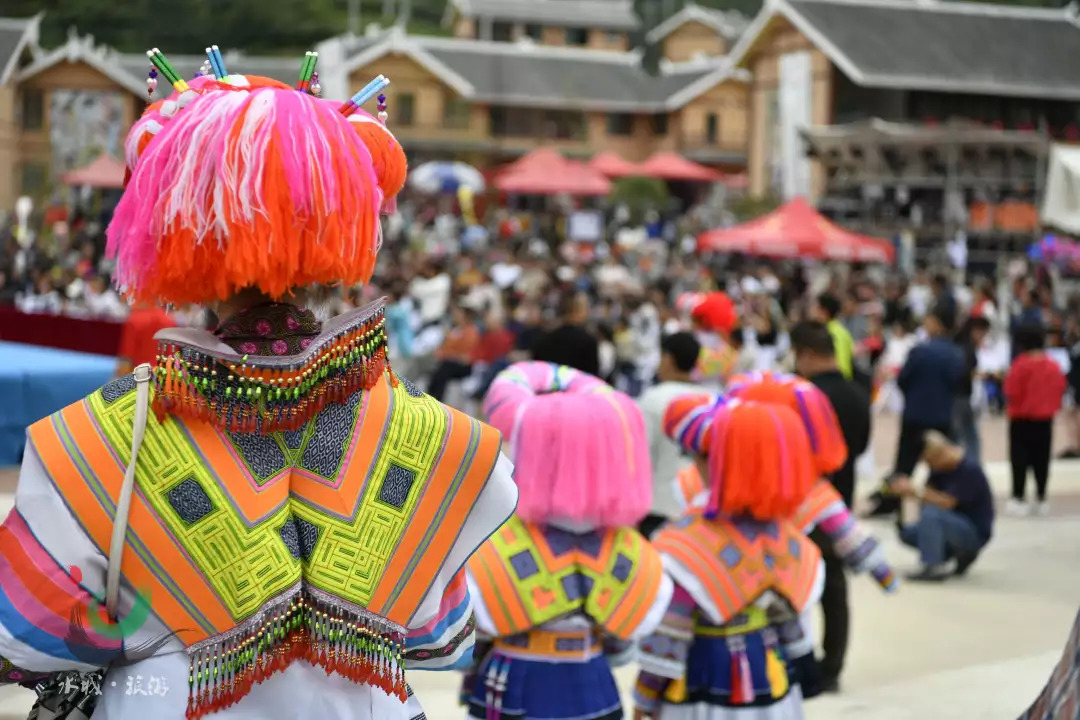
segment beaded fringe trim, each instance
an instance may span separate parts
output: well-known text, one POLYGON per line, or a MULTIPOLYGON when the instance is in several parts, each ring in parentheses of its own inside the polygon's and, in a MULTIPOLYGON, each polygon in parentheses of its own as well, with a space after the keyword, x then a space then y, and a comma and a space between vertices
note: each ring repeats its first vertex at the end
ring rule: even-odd
POLYGON ((370 613, 340 608, 310 592, 299 593, 243 632, 232 632, 190 648, 189 697, 186 719, 194 720, 236 704, 257 684, 299 660, 321 667, 329 674, 336 673, 355 682, 377 687, 405 702, 407 698, 404 670, 405 630, 399 626, 370 613))
POLYGON ((160 341, 155 372, 154 409, 160 421, 168 414, 209 423, 224 431, 265 434, 302 428, 330 402, 343 402, 354 393, 374 387, 388 367, 384 312, 381 308, 355 327, 346 328, 331 337, 317 339, 319 348, 295 359, 240 356, 228 357, 200 348, 166 340, 160 341))

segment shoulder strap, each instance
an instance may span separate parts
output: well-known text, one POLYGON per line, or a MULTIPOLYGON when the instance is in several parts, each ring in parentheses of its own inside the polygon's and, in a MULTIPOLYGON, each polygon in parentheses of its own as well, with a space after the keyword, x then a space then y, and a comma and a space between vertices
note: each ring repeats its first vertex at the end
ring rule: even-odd
POLYGON ((118 607, 121 568, 132 495, 134 487, 137 457, 143 438, 148 417, 151 365, 141 364, 135 368, 133 373, 136 383, 136 403, 130 460, 127 466, 116 508, 108 558, 106 582, 106 607, 109 617, 115 618, 118 607))

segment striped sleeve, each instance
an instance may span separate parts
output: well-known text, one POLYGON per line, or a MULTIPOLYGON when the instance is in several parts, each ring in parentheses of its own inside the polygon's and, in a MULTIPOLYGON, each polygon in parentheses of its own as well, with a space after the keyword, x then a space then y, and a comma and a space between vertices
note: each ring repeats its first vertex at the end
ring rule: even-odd
POLYGON ((104 584, 105 558, 89 540, 56 491, 32 443, 28 443, 16 493, 15 506, 0 528, 0 656, 6 660, 4 682, 23 682, 23 673, 46 673, 71 670, 88 671, 105 666, 121 651, 121 640, 101 636, 93 628, 88 618, 97 611, 104 584), (88 586, 97 590, 92 596, 88 586))
POLYGON ((835 500, 830 503, 821 502, 815 514, 811 527, 816 526, 828 537, 833 546, 835 552, 851 570, 857 573, 868 572, 886 592, 893 592, 897 586, 896 574, 889 563, 880 542, 858 521, 832 486, 825 483, 818 483, 826 486, 836 494, 835 500))
POLYGON ((641 667, 635 686, 634 695, 635 705, 649 713, 654 710, 666 688, 673 682, 677 685, 684 680, 688 653, 693 640, 693 631, 696 606, 689 592, 676 585, 668 608, 656 630, 641 642, 638 659, 641 667))
POLYGON ((470 595, 465 578, 465 572, 461 569, 444 592, 438 615, 423 626, 410 630, 406 640, 406 665, 408 669, 447 670, 467 668, 472 662, 475 639, 475 623, 470 595))

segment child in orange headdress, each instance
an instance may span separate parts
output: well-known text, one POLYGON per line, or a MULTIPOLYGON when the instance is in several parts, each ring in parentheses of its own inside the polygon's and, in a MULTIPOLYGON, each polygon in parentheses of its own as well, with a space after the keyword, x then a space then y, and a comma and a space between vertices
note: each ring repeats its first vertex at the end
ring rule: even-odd
POLYGON ((815 477, 809 438, 797 412, 783 406, 741 401, 725 402, 713 395, 682 397, 670 404, 664 418, 665 432, 693 454, 709 488, 704 510, 667 526, 652 541, 677 587, 661 627, 641 644, 641 669, 635 692, 636 716, 699 718, 722 720, 750 717, 766 720, 802 717, 800 688, 790 681, 787 663, 790 640, 805 645, 797 620, 820 596, 823 574, 820 550, 788 519, 805 500, 815 477))

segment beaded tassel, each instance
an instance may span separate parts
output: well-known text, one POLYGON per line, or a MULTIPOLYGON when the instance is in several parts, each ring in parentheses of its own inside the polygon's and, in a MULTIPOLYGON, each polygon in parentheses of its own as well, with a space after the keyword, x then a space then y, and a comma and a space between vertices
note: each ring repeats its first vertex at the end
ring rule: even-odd
POLYGON ((358 327, 346 330, 330 339, 295 366, 265 366, 244 356, 238 361, 225 359, 200 350, 161 343, 155 369, 154 409, 159 419, 173 415, 208 423, 224 431, 263 434, 301 428, 328 404, 343 402, 356 392, 373 388, 388 368, 384 313, 380 310, 358 327))
POLYGON ((407 695, 404 673, 404 634, 379 618, 346 611, 299 592, 287 607, 275 610, 259 625, 250 629, 247 634, 201 644, 190 651, 188 720, 194 720, 236 704, 256 685, 299 660, 323 668, 327 674, 337 673, 353 681, 377 687, 405 702, 407 695))

